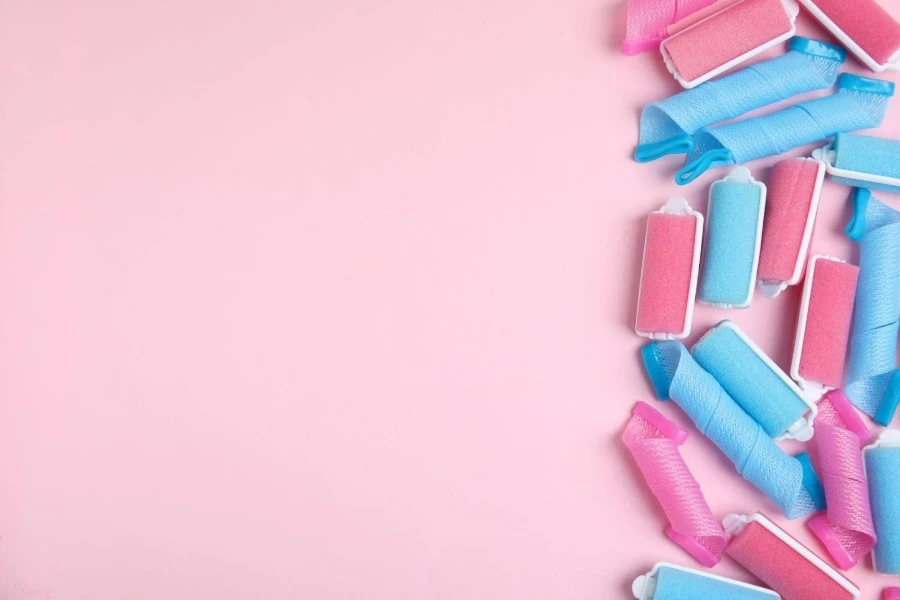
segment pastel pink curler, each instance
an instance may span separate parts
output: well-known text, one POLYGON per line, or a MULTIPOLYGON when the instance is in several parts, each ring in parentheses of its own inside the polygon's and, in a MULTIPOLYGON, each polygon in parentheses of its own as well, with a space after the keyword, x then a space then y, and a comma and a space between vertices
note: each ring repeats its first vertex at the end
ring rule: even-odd
POLYGON ((900 588, 896 587, 892 587, 890 588, 886 588, 883 592, 883 600, 900 600, 900 588))
POLYGON ((827 394, 819 405, 819 411, 816 421, 816 444, 827 503, 827 511, 814 516, 807 522, 808 526, 825 547, 840 568, 846 570, 856 565, 860 558, 871 551, 876 543, 876 539, 866 478, 864 470, 860 445, 869 438, 869 431, 842 391, 834 390, 827 394))
POLYGON ((875 72, 882 72, 889 69, 897 70, 900 66, 900 24, 875 0, 800 0, 806 9, 848 49, 864 64, 875 72))
POLYGON ((667 38, 703 20, 733 4, 741 0, 717 0, 709 5, 699 9, 670 25, 666 29, 667 38))
POLYGON ((638 402, 623 434, 623 441, 637 463, 649 487, 659 502, 670 523, 665 534, 707 568, 719 564, 725 545, 725 533, 713 515, 697 483, 677 449, 687 438, 687 433, 645 402, 638 402))
POLYGON ((626 36, 621 47, 622 54, 634 55, 644 51, 658 49, 660 43, 666 36, 668 26, 713 3, 715 0, 628 0, 627 7, 627 15, 626 36))

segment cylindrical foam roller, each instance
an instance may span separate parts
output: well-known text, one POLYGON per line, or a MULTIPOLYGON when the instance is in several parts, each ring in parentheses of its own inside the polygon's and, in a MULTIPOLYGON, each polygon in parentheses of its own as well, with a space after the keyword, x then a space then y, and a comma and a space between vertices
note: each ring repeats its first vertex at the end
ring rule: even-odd
POLYGON ((723 321, 706 333, 691 349, 691 354, 700 366, 714 377, 730 396, 754 421, 760 425, 769 437, 778 437, 786 433, 794 424, 800 422, 810 407, 803 401, 800 391, 780 369, 731 321, 723 321))
POLYGON ((627 17, 626 36, 621 48, 623 54, 632 55, 648 50, 657 49, 660 43, 666 36, 668 26, 713 3, 713 0, 627 0, 627 17))
POLYGON ((787 287, 798 283, 801 277, 812 235, 816 217, 824 172, 823 163, 808 159, 790 159, 779 162, 773 167, 767 188, 766 209, 757 277, 764 295, 774 297, 787 287))
POLYGON ((900 588, 896 587, 892 587, 890 588, 886 588, 883 592, 883 600, 900 600, 900 588))
POLYGON ((781 530, 779 536, 755 519, 745 526, 742 531, 732 539, 726 550, 727 554, 780 595, 785 600, 852 600, 858 597, 858 591, 844 578, 806 548, 804 552, 798 550, 799 543, 793 540, 794 547, 783 538, 793 539, 781 530))
POLYGON ((836 388, 842 385, 848 343, 859 271, 859 267, 829 257, 813 256, 808 267, 795 341, 791 373, 802 388, 821 393, 827 388, 836 388))
POLYGON ((878 538, 874 550, 874 566, 877 571, 885 574, 900 575, 900 442, 895 438, 900 435, 888 429, 895 434, 892 444, 867 448, 865 452, 865 461, 875 529, 878 538))
POLYGON ((831 144, 822 151, 818 151, 829 161, 829 170, 834 181, 845 185, 867 187, 865 188, 890 191, 900 191, 900 140, 895 140, 849 133, 843 133, 837 135, 831 144))
POLYGON ((635 598, 642 600, 778 600, 778 595, 770 590, 700 572, 666 564, 659 564, 652 573, 641 580, 640 590, 635 586, 635 598), (650 585, 645 584, 648 577, 655 579, 655 591, 649 592, 650 585), (643 593, 645 589, 648 593, 643 593))
POLYGON ((654 339, 679 339, 689 334, 697 283, 702 232, 703 217, 690 209, 685 200, 678 198, 669 201, 662 210, 653 213, 648 217, 635 331, 640 335, 654 339))
POLYGON ((900 24, 875 0, 801 0, 814 16, 836 35, 843 35, 853 42, 846 44, 868 66, 876 70, 881 70, 892 61, 900 50, 900 24))
POLYGON ((766 187, 751 177, 749 171, 743 167, 737 167, 724 179, 713 183, 710 190, 703 264, 698 297, 700 302, 723 308, 743 308, 750 305, 755 285, 766 198, 766 187))
POLYGON ((794 29, 793 20, 796 14, 790 15, 781 0, 743 0, 663 41, 660 47, 669 69, 685 87, 692 87, 742 60, 749 58, 772 44, 792 36, 794 29))

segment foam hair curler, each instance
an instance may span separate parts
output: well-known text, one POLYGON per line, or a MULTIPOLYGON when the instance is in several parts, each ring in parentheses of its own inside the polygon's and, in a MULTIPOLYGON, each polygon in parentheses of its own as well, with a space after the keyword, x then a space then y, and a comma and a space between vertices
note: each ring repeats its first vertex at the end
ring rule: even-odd
POLYGON ((878 539, 875 545, 873 555, 873 566, 877 572, 890 575, 900 575, 900 476, 900 431, 888 429, 882 432, 877 441, 864 449, 864 460, 867 474, 874 526, 878 539))
POLYGON ((690 333, 699 269, 704 216, 692 209, 684 198, 672 198, 658 211, 651 213, 648 219, 643 256, 635 331, 640 336, 655 339, 681 339, 690 333))
POLYGON ((800 0, 806 9, 865 65, 874 71, 879 72, 900 67, 900 24, 874 0, 800 0))
POLYGON ((710 187, 702 268, 698 294, 698 302, 722 308, 747 308, 751 303, 756 282, 766 198, 766 186, 752 177, 749 170, 743 167, 735 167, 724 179, 714 182, 710 187))
POLYGON ((780 56, 751 65, 732 73, 646 106, 641 113, 639 140, 634 157, 639 162, 647 162, 672 154, 687 153, 693 146, 693 134, 705 126, 732 119, 753 110, 805 92, 832 87, 837 79, 839 70, 845 59, 845 52, 840 47, 798 36, 789 41, 788 52, 780 56))
POLYGON ((886 588, 883 592, 883 600, 900 600, 900 588, 896 587, 892 587, 890 588, 886 588))
POLYGON ((819 406, 819 413, 816 421, 817 429, 816 442, 821 474, 827 502, 827 512, 814 515, 806 524, 819 539, 840 568, 846 570, 856 565, 860 558, 871 551, 876 541, 867 483, 862 460, 860 445, 869 439, 869 431, 843 393, 839 389, 827 393, 819 406))
POLYGON ((851 186, 857 186, 869 189, 900 192, 900 140, 895 140, 856 134, 842 133, 837 135, 833 141, 824 147, 813 152, 813 157, 824 162, 828 173, 835 182, 851 186))
POLYGON ((789 286, 796 285, 801 279, 813 232, 825 173, 825 166, 822 162, 805 158, 782 160, 773 167, 768 186, 767 209, 765 216, 757 277, 761 291, 768 298, 774 298, 789 286))
POLYGON ((626 55, 634 55, 644 51, 658 49, 660 43, 667 35, 667 27, 701 9, 713 4, 714 0, 627 0, 627 15, 626 36, 621 47, 622 53, 626 55))
POLYGON ((691 354, 699 366, 712 376, 732 399, 772 438, 807 440, 813 437, 813 422, 818 409, 812 401, 806 398, 794 382, 732 321, 724 320, 709 330, 691 349, 691 354))
POLYGON ((847 229, 848 238, 859 243, 860 267, 850 345, 850 355, 845 393, 855 405, 881 425, 887 426, 893 417, 900 399, 900 377, 895 362, 900 311, 900 213, 874 198, 868 190, 856 187, 852 196, 854 215, 847 229))
POLYGON ((665 534, 683 548, 705 567, 712 567, 720 562, 725 543, 725 534, 712 513, 698 484, 677 449, 687 438, 687 433, 645 402, 638 402, 623 434, 623 441, 637 463, 649 487, 659 502, 670 522, 665 534))
POLYGON ((678 171, 675 178, 678 185, 684 185, 694 180, 710 168, 744 163, 769 156, 777 155, 799 146, 831 138, 838 133, 870 128, 881 124, 889 100, 894 94, 894 84, 884 80, 864 78, 844 72, 838 79, 838 90, 834 94, 798 104, 774 113, 712 128, 704 128, 696 133, 692 150, 688 154, 685 167, 678 171))
POLYGON ((666 37, 669 37, 707 18, 740 1, 741 0, 717 0, 711 4, 697 10, 672 24, 666 27, 666 37))
POLYGON ((668 70, 683 87, 690 89, 734 67, 793 36, 795 32, 795 20, 800 8, 794 0, 741 0, 662 41, 660 51, 668 70))
POLYGON ((791 376, 805 392, 817 399, 826 391, 842 385, 855 296, 860 268, 836 258, 816 254, 809 261, 796 331, 791 369, 791 376))
POLYGON ((860 592, 857 587, 817 556, 759 512, 750 516, 730 515, 722 522, 730 539, 725 553, 779 594, 785 600, 853 600, 859 598, 860 592))
POLYGON ((659 399, 672 399, 691 419, 702 433, 710 439, 732 462, 740 474, 764 493, 791 519, 806 515, 821 507, 817 477, 810 464, 786 454, 766 434, 760 426, 740 408, 712 376, 701 368, 681 343, 672 341, 646 343, 641 352, 646 371, 659 399))
POLYGON ((631 587, 635 600, 779 600, 780 596, 775 591, 668 563, 661 562, 656 564, 650 572, 635 579, 631 587))

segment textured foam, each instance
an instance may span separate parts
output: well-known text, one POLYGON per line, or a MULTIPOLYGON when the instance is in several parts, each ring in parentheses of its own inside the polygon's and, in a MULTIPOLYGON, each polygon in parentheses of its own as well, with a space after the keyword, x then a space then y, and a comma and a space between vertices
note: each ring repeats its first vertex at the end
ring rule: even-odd
POLYGON ((805 332, 801 349, 798 373, 803 379, 823 384, 831 388, 842 387, 843 376, 859 270, 857 266, 834 260, 818 259, 814 267, 805 332))
POLYGON ((900 447, 871 448, 865 452, 865 458, 874 523, 878 539, 874 549, 874 561, 877 572, 894 575, 900 575, 900 475, 900 447))
POLYGON ((814 4, 850 38, 878 63, 885 65, 900 48, 900 25, 874 0, 813 0, 814 4))
POLYGON ((673 65, 682 78, 687 81, 695 80, 715 69, 791 31, 793 25, 785 10, 781 0, 743 0, 664 41, 662 45, 670 57, 673 65))
POLYGON ((678 335, 685 329, 689 302, 691 298, 692 270, 694 255, 697 221, 694 215, 676 215, 653 212, 648 219, 636 329, 641 332, 678 335))
POLYGON ((703 265, 699 290, 699 300, 708 303, 720 303, 738 306, 749 304, 755 282, 757 261, 756 248, 757 233, 761 226, 762 194, 760 187, 750 183, 727 181, 718 181, 712 185, 707 219, 707 232, 704 244, 703 265))
POLYGON ((819 165, 816 161, 801 159, 791 159, 779 162, 773 167, 768 186, 762 242, 757 276, 760 281, 785 282, 791 281, 798 263, 803 263, 808 248, 803 248, 802 241, 812 207, 819 165))
POLYGON ((717 580, 698 573, 685 571, 662 565, 657 571, 657 588, 652 600, 773 600, 774 596, 771 591, 739 584, 737 582, 717 580))
POLYGON ((787 600, 853 600, 853 595, 832 579, 828 575, 786 543, 755 520, 747 525, 741 533, 732 539, 726 550, 727 554, 787 600))
POLYGON ((886 588, 883 592, 883 596, 882 600, 900 600, 900 587, 892 587, 890 588, 886 588))
MULTIPOLYGON (((788 455, 772 441, 758 424, 739 407, 712 375, 703 370, 679 342, 659 342, 648 345, 651 356, 648 361, 645 348, 645 363, 650 371, 657 364, 666 382, 654 381, 656 387, 666 389, 670 398, 690 417, 700 432, 709 438, 731 461, 742 475, 771 499, 791 519, 809 514, 815 510, 815 503, 803 484, 803 467, 797 459, 788 455)), ((651 377, 663 377, 658 373, 650 372, 651 377)))
MULTIPOLYGON (((895 140, 855 134, 838 134, 830 147, 835 151, 833 167, 865 175, 873 175, 900 179, 900 140, 895 140)), ((876 189, 882 189, 890 191, 900 191, 900 185, 878 184, 851 177, 834 177, 835 181, 842 183, 876 189)))
POLYGON ((622 46, 622 52, 630 55, 656 48, 666 36, 666 30, 668 26, 713 3, 714 0, 628 0, 627 7, 627 17, 626 36, 622 46))
POLYGON ((741 337, 729 323, 725 322, 712 329, 692 348, 691 353, 699 365, 714 377, 731 398, 762 428, 769 437, 776 437, 782 434, 806 413, 808 408, 799 396, 796 389, 786 383, 781 377, 786 377, 783 372, 773 370, 741 337))

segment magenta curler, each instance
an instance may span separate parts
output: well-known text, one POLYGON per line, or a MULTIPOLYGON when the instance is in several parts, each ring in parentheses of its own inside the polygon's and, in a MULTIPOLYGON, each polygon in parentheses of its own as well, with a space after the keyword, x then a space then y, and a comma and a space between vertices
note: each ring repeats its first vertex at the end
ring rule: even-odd
POLYGON ((883 600, 900 600, 900 588, 896 587, 892 587, 890 588, 886 588, 883 592, 883 600))
POLYGON ((677 449, 687 438, 687 433, 648 404, 638 401, 623 434, 623 441, 637 463, 649 487, 659 502, 670 523, 665 534, 707 568, 720 563, 726 542, 724 530, 713 515, 698 484, 677 449))
POLYGON ((816 444, 827 504, 827 512, 816 514, 807 522, 808 526, 825 547, 840 568, 846 570, 856 565, 860 558, 872 550, 876 540, 867 484, 860 447, 871 436, 869 431, 842 391, 834 390, 827 393, 819 405, 819 411, 816 421, 816 444))

